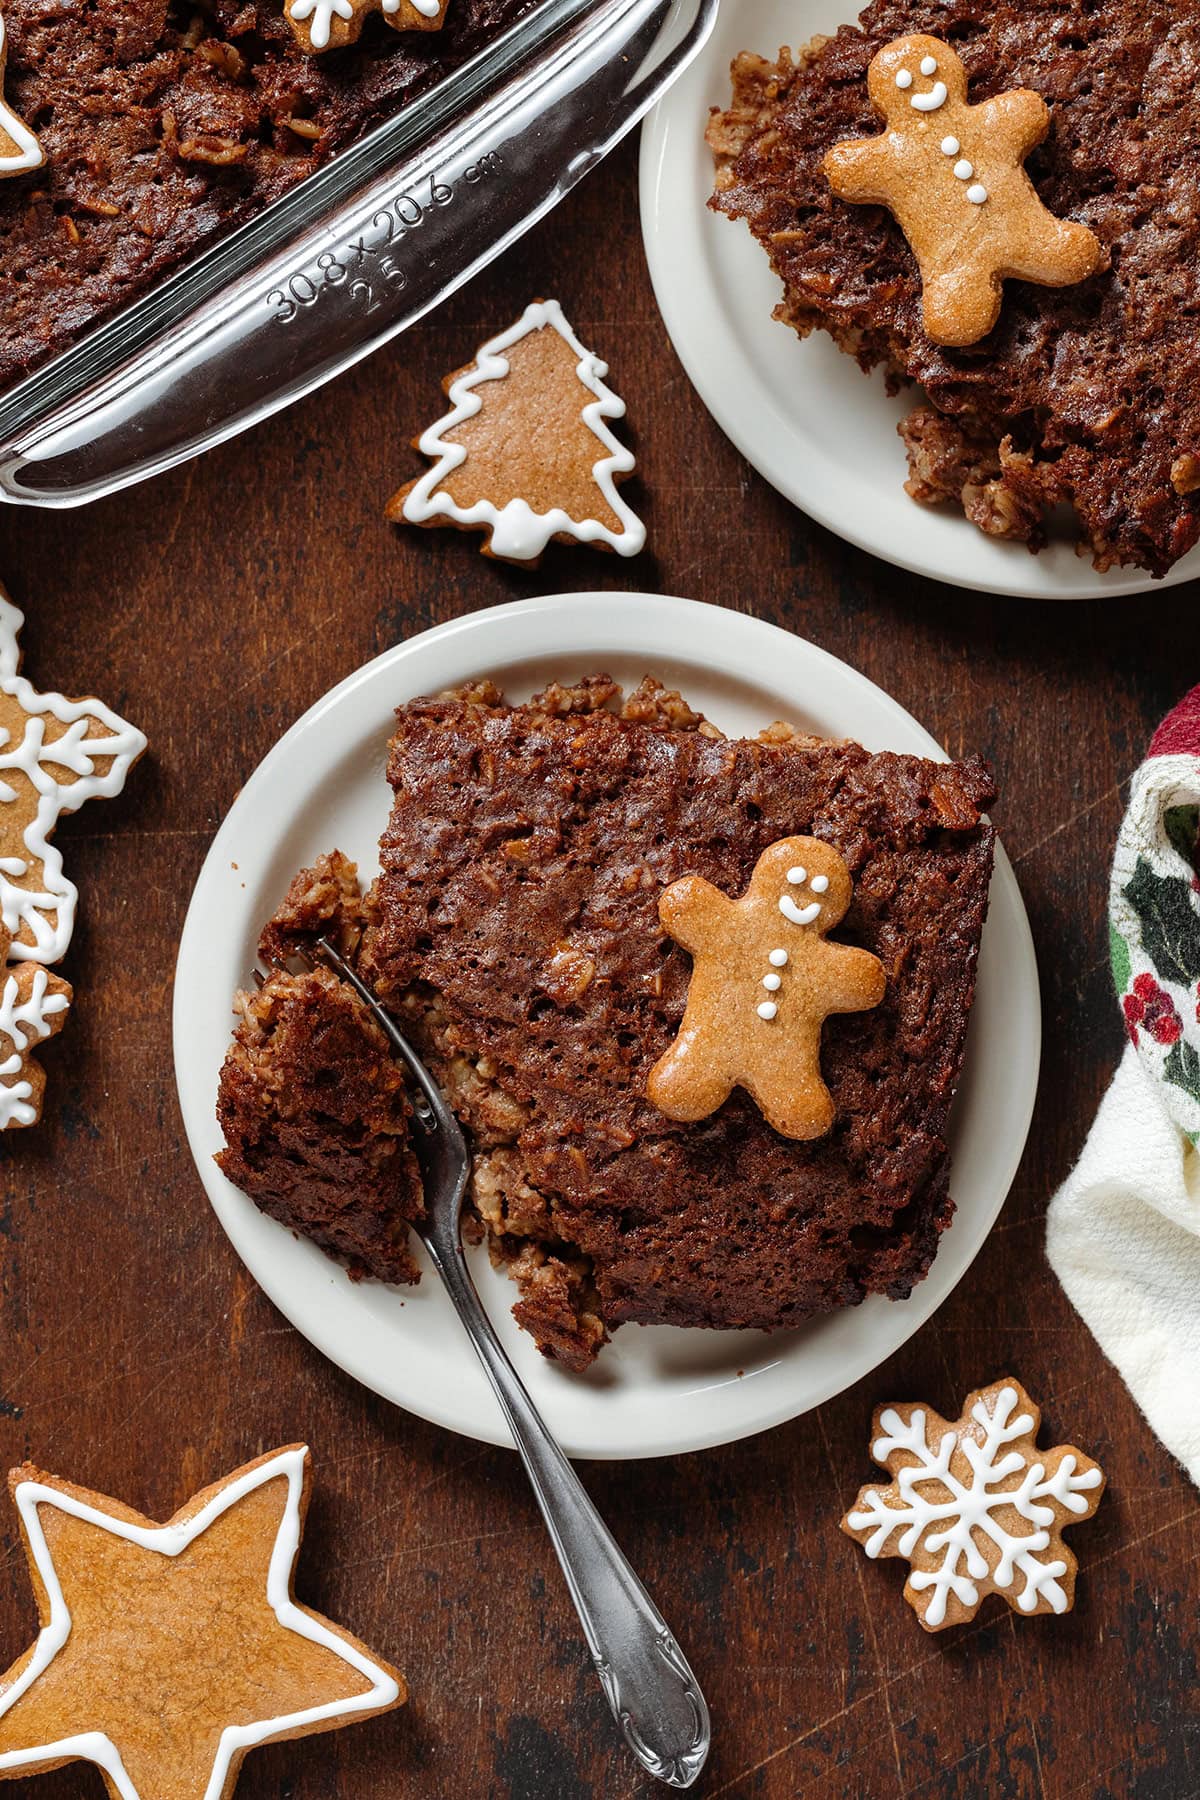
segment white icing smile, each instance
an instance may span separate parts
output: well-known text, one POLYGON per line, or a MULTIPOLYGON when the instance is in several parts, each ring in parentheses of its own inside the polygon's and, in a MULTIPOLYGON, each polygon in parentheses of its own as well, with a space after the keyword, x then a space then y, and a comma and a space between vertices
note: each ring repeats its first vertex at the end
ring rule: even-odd
POLYGON ((948 98, 948 90, 944 81, 938 80, 927 94, 911 96, 910 103, 913 108, 924 113, 930 113, 939 109, 945 104, 948 98))

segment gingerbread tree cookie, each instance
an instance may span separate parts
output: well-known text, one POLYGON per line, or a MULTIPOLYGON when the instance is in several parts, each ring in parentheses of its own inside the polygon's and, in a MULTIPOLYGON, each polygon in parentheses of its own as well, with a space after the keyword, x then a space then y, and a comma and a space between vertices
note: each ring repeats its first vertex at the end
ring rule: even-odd
POLYGON ((95 699, 70 700, 57 693, 40 693, 19 674, 18 636, 23 616, 0 591, 0 923, 11 936, 10 958, 50 964, 60 961, 69 946, 78 892, 63 874, 62 858, 48 839, 61 815, 98 796, 111 797, 119 793, 131 767, 147 746, 143 734, 95 699))
POLYGON ((843 919, 852 898, 852 880, 843 858, 831 845, 815 838, 797 837, 777 841, 760 856, 746 894, 735 902, 699 876, 686 876, 666 889, 658 907, 663 927, 694 959, 686 1010, 676 1041, 652 1069, 647 1088, 650 1101, 670 1118, 691 1122, 716 1112, 736 1085, 747 1089, 774 1130, 791 1139, 813 1139, 826 1133, 836 1112, 820 1070, 820 1030, 829 1015, 873 1009, 883 997, 886 977, 878 959, 864 950, 828 942, 826 934, 843 919))
POLYGON ((42 1623, 38 1639, 0 1680, 0 1779, 21 1778, 81 1759, 99 1765, 112 1800, 229 1800, 245 1753, 259 1745, 328 1730, 401 1704, 406 1697, 403 1679, 347 1632, 293 1599, 292 1584, 309 1497, 308 1451, 298 1445, 260 1458, 194 1497, 162 1527, 120 1503, 25 1466, 9 1476, 42 1623))
POLYGON ((969 1394, 962 1416, 951 1424, 924 1406, 902 1405, 878 1408, 873 1421, 871 1456, 893 1476, 891 1483, 865 1486, 840 1524, 873 1557, 903 1557, 912 1564, 904 1593, 926 1631, 934 1631, 972 1619, 986 1595, 999 1592, 1013 1609, 1025 1614, 1064 1613, 1073 1605, 1077 1562, 1062 1540, 1062 1529, 1094 1515, 1106 1484, 1099 1466, 1072 1445, 1037 1449, 1040 1413, 1020 1384, 1007 1378, 969 1394))
POLYGON ((46 160, 38 138, 3 99, 7 54, 6 28, 0 13, 0 176, 16 175, 38 168, 46 160))
POLYGON ((440 29, 444 21, 448 0, 286 0, 285 14, 301 47, 312 54, 339 48, 357 41, 368 13, 379 11, 393 28, 400 31, 440 29))
POLYGON ((40 1117, 46 1075, 33 1056, 34 1048, 62 1030, 72 997, 71 986, 35 963, 26 962, 5 966, 11 940, 7 931, 0 927, 0 1130, 33 1126, 40 1117))
POLYGON ((1047 133, 1051 116, 1043 98, 1031 90, 1013 89, 975 106, 968 103, 966 72, 954 48, 938 38, 917 34, 895 40, 877 53, 868 70, 869 97, 886 126, 881 136, 838 143, 825 158, 824 169, 833 191, 846 201, 881 203, 895 215, 917 259, 922 279, 924 328, 932 341, 949 346, 971 345, 990 332, 1000 314, 1003 279, 1017 278, 1052 287, 1073 285, 1105 266, 1105 251, 1085 225, 1057 218, 1041 202, 1022 164, 1047 133))
POLYGON ((604 383, 608 367, 579 342, 556 302, 534 302, 512 328, 481 347, 475 362, 443 382, 452 410, 413 444, 435 465, 393 497, 386 510, 390 519, 425 525, 444 523, 491 533, 484 554, 519 563, 535 563, 552 540, 594 543, 630 557, 644 548, 645 528, 618 493, 618 483, 634 471, 634 456, 612 435, 607 422, 624 417, 625 405, 604 383))

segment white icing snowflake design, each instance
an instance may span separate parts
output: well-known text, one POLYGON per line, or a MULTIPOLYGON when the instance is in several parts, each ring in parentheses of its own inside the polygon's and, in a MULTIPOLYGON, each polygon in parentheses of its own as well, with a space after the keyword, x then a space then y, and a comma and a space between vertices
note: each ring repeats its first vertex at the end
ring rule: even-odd
POLYGON ((36 1123, 37 1115, 33 1084, 25 1075, 25 1053, 33 1044, 49 1038, 55 1029, 53 1019, 69 1010, 70 1000, 65 985, 38 967, 27 984, 14 972, 8 973, 0 990, 0 1132, 12 1126, 28 1126, 36 1123))
POLYGON ((13 938, 9 959, 53 963, 61 959, 69 945, 77 899, 76 887, 63 875, 62 858, 48 839, 62 813, 74 811, 89 798, 119 794, 129 770, 147 746, 143 734, 95 699, 69 700, 56 693, 41 694, 19 672, 18 636, 24 616, 0 595, 0 843, 6 836, 5 807, 16 806, 20 855, 0 853, 0 924, 13 938))
POLYGON ((1094 1514, 1105 1482, 1100 1467, 1069 1445, 1042 1452, 1035 1446, 1040 1413, 1017 1383, 1008 1381, 970 1395, 962 1418, 952 1425, 922 1407, 886 1408, 879 1412, 871 1456, 894 1475, 891 1485, 864 1487, 842 1526, 873 1557, 900 1556, 914 1563, 904 1592, 927 1630, 970 1619, 987 1593, 996 1591, 1023 1614, 1070 1609, 1076 1562, 1061 1540, 1062 1527, 1094 1514))

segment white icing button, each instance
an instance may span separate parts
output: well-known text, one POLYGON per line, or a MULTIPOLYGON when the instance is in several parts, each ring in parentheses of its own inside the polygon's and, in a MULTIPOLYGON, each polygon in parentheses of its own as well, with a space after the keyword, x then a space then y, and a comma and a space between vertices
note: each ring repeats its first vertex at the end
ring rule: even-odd
POLYGON ((770 952, 768 960, 775 968, 781 968, 787 965, 788 961, 788 954, 786 950, 782 949, 775 949, 770 952))
POLYGON ((782 977, 776 973, 769 973, 763 978, 762 983, 763 988, 770 992, 774 992, 779 990, 782 984, 782 977))
POLYGON ((984 203, 988 197, 988 190, 981 184, 976 184, 967 189, 967 197, 969 201, 977 205, 984 203))
POLYGON ((936 73, 938 65, 936 59, 931 56, 926 56, 922 61, 920 65, 920 71, 924 76, 929 77, 936 73))
POLYGON ((807 879, 807 870, 802 866, 796 865, 787 872, 787 879, 790 884, 795 885, 802 885, 807 879))
POLYGON ((905 90, 912 86, 913 76, 909 70, 902 68, 898 72, 895 78, 896 86, 902 90, 905 90))
POLYGON ((776 1017, 778 1009, 775 1003, 768 1001, 760 1004, 757 1008, 758 1016, 763 1020, 768 1022, 772 1020, 776 1017))
POLYGON ((954 175, 961 180, 969 180, 974 173, 974 167, 970 161, 963 159, 955 164, 954 175))
POLYGON ((955 137, 951 135, 946 137, 942 140, 941 147, 942 152, 947 156, 957 156, 961 148, 959 140, 955 137))
POLYGON ((812 879, 811 886, 813 893, 822 894, 828 890, 829 884, 829 877, 822 875, 817 875, 812 879))

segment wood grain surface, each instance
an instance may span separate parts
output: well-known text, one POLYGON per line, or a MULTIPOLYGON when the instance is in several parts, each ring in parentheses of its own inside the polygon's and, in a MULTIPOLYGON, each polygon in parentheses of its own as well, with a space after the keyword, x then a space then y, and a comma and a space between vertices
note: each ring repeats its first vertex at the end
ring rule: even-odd
MULTIPOLYGON (((406 1670, 414 1698, 400 1713, 248 1759, 239 1800, 621 1800, 654 1792, 617 1743, 544 1533, 513 1454, 453 1437, 388 1407, 330 1366, 281 1319, 243 1270, 209 1208, 184 1141, 172 1074, 170 1011, 174 958, 189 894, 215 829, 241 785, 287 725, 363 660, 438 621, 529 593, 610 585, 685 594, 778 622, 863 670, 957 751, 990 757, 1002 792, 997 818, 1023 888, 1038 946, 1046 1017, 1041 1096, 1026 1156, 1000 1221, 961 1287, 901 1354, 817 1413, 739 1445, 677 1460, 583 1467, 588 1487, 678 1631, 713 1704, 715 1748, 697 1791, 706 1800, 899 1800, 899 1796, 1180 1800, 1200 1793, 1200 1497, 1151 1433, 1048 1270, 1042 1250, 1046 1201, 1079 1148, 1123 1041, 1106 960, 1106 871, 1129 777, 1158 718, 1200 674, 1197 588, 1068 607, 976 596, 904 575, 835 540, 778 497, 742 461, 707 416, 671 351, 645 271, 635 197, 635 149, 627 145, 527 240, 438 314, 326 391, 187 467, 81 512, 0 515, 0 572, 26 613, 26 668, 41 686, 98 695, 146 729, 152 748, 118 801, 95 803, 62 826, 58 840, 84 898, 66 972, 78 990, 69 1031, 44 1056, 50 1079, 44 1124, 2 1142, 0 1459, 40 1464, 164 1518, 197 1487, 272 1446, 305 1438, 317 1457, 317 1489, 297 1590, 406 1670), (1073 1536, 1082 1563, 1077 1610, 1066 1619, 1019 1620, 994 1600, 971 1626, 931 1640, 901 1600, 901 1564, 871 1565, 835 1528, 848 1498, 869 1476, 867 1426, 877 1400, 924 1397, 953 1418, 967 1389, 1011 1370, 1044 1405, 1046 1442, 1074 1439, 1101 1460, 1111 1483, 1098 1518, 1073 1536), (438 382, 534 297, 552 294, 610 365, 635 433, 651 551, 629 565, 582 549, 554 549, 535 574, 486 562, 466 536, 388 527, 382 503, 418 466, 407 439, 440 411, 438 382)), ((31 1642, 36 1619, 11 1508, 1 1505, 0 1664, 31 1642)), ((100 1776, 81 1764, 12 1788, 43 1800, 100 1800, 100 1776)))

